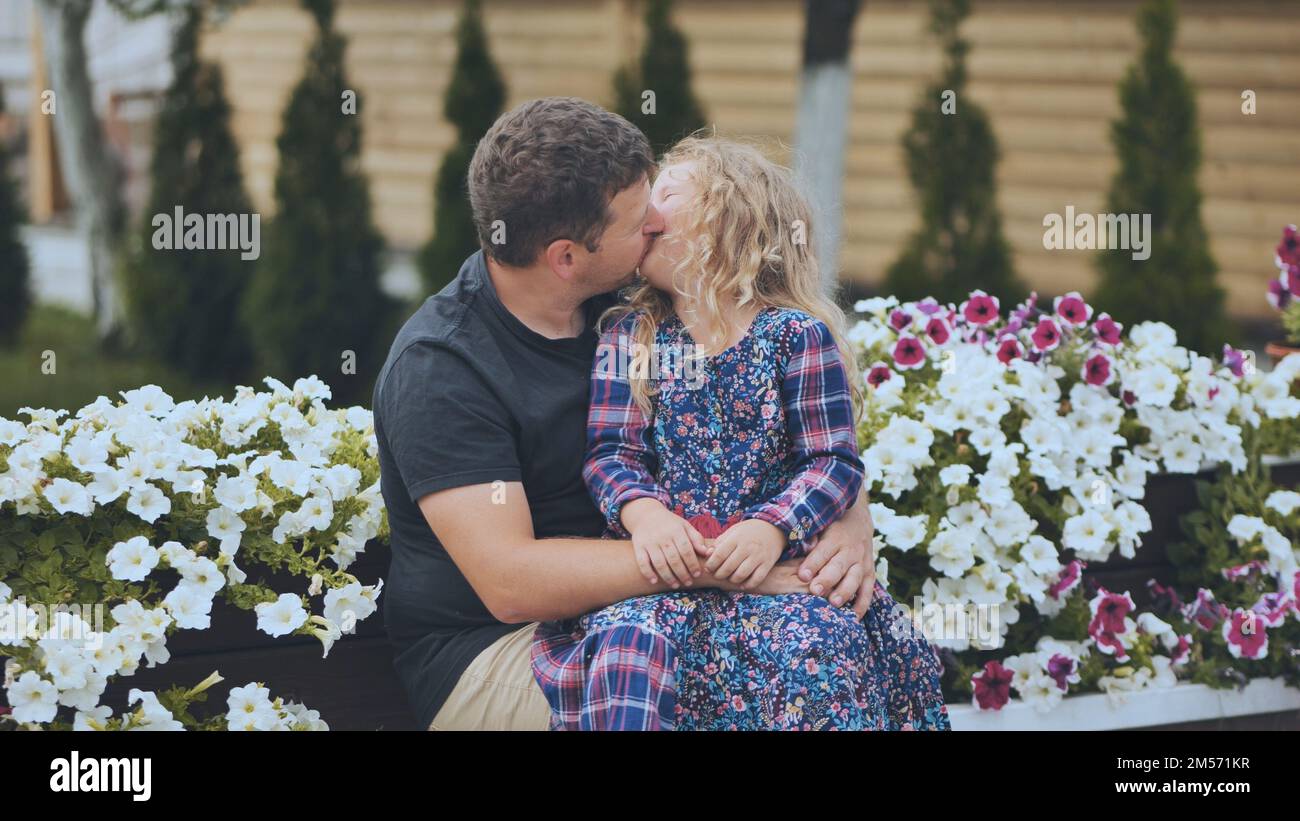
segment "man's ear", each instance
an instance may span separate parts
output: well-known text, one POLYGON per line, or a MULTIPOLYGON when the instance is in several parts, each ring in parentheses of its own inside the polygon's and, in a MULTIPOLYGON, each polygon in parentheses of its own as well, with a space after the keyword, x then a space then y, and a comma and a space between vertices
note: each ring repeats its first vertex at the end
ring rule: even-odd
POLYGON ((544 255, 550 268, 557 277, 566 282, 571 283, 576 279, 578 273, 579 259, 580 248, 570 239, 557 239, 548 245, 544 251, 544 255))

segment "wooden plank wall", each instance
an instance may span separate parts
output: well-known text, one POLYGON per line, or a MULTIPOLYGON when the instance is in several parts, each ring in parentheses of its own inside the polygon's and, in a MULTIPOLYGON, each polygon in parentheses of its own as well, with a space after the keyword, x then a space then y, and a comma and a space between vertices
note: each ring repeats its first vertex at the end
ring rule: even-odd
MULTIPOLYGON (((1133 22, 1136 0, 1053 2, 978 0, 964 31, 972 42, 970 95, 989 111, 1003 154, 999 172, 1001 208, 1020 274, 1044 294, 1090 289, 1095 280, 1089 251, 1044 251, 1042 219, 1048 212, 1099 212, 1115 165, 1108 125, 1118 112, 1117 83, 1136 56, 1138 41, 1133 22)), ((1203 214, 1233 314, 1263 318, 1271 313, 1262 296, 1281 225, 1300 220, 1300 64, 1285 2, 1184 0, 1176 55, 1198 89, 1203 145, 1203 214), (1242 90, 1258 93, 1258 114, 1241 113, 1242 90)), ((453 55, 456 0, 343 0, 338 24, 350 38, 349 74, 365 99, 365 167, 370 175, 377 222, 394 246, 413 248, 426 238, 431 219, 431 179, 451 133, 439 114, 453 55)), ((926 31, 925 3, 918 0, 867 0, 855 30, 852 127, 845 186, 843 276, 868 285, 878 283, 917 219, 899 142, 923 85, 940 67, 940 53, 926 31)), ((676 18, 690 40, 696 88, 712 120, 723 132, 766 137, 785 160, 792 137, 802 32, 802 4, 791 0, 678 0, 676 18)), ((507 78, 510 104, 547 94, 571 94, 609 104, 611 72, 636 51, 640 25, 636 0, 485 0, 492 51, 507 78)), ((250 187, 258 206, 269 211, 280 110, 298 75, 311 26, 291 0, 258 0, 205 38, 205 51, 225 65, 250 187)))

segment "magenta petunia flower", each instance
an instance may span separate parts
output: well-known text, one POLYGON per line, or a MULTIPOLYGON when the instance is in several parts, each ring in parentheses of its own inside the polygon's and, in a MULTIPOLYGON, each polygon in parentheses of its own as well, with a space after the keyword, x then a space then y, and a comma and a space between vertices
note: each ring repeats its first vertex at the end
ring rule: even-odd
POLYGON ((878 386, 892 377, 893 371, 889 366, 881 362, 876 362, 870 368, 868 372, 866 381, 873 388, 878 386))
POLYGON ((1060 600, 1075 588, 1080 582, 1082 569, 1087 565, 1076 558, 1063 568, 1058 580, 1048 588, 1047 593, 1055 599, 1060 600))
POLYGON ((1279 280, 1290 294, 1295 294, 1300 293, 1300 264, 1290 264, 1283 268, 1279 280))
POLYGON ((1176 591, 1171 587, 1164 586, 1155 579, 1149 579, 1147 585, 1153 604, 1162 609, 1167 611, 1180 610, 1183 605, 1176 591))
POLYGON ((1223 347, 1223 362, 1237 378, 1241 378, 1244 374, 1245 354, 1241 351, 1236 349, 1226 343, 1223 347))
POLYGON ((919 311, 927 316, 932 316, 942 310, 942 306, 932 297, 927 297, 916 303, 915 306, 919 311))
POLYGON ((987 325, 999 319, 999 302, 997 297, 988 295, 981 290, 975 290, 971 294, 969 299, 961 305, 960 310, 966 321, 972 325, 981 326, 987 325))
POLYGON ((1088 635, 1092 638, 1101 652, 1113 656, 1119 661, 1127 660, 1128 655, 1120 636, 1128 632, 1127 616, 1136 608, 1128 592, 1118 594, 1108 591, 1103 587, 1099 587, 1097 594, 1089 603, 1092 618, 1087 628, 1088 635))
POLYGON ((1078 327, 1085 326, 1091 317, 1093 310, 1084 300, 1078 292, 1070 292, 1063 296, 1056 297, 1053 304, 1053 311, 1069 324, 1078 327))
POLYGON ((1279 268, 1293 265, 1300 265, 1300 237, 1297 233, 1297 225, 1289 225, 1284 228, 1282 238, 1277 247, 1276 252, 1279 268))
POLYGON ((1274 279, 1269 281, 1267 300, 1272 307, 1278 310, 1284 310, 1290 303, 1293 295, 1279 279, 1274 279))
POLYGON ((1205 631, 1213 630, 1218 624, 1228 617, 1230 611, 1227 607, 1217 601, 1209 590, 1202 588, 1198 590, 1196 599, 1183 607, 1183 614, 1185 619, 1205 631))
POLYGON ((1085 380, 1089 385, 1100 386, 1109 385, 1113 380, 1113 373, 1109 359, 1103 354, 1096 354, 1084 363, 1083 374, 1085 380))
POLYGON ((909 327, 913 321, 913 317, 906 311, 900 309, 896 309, 891 312, 889 319, 890 326, 896 331, 901 331, 909 327))
POLYGON ((1230 654, 1235 658, 1243 658, 1255 660, 1262 658, 1267 654, 1268 647, 1266 626, 1262 618, 1256 613, 1238 608, 1232 612, 1231 617, 1223 621, 1222 634, 1227 643, 1230 654))
POLYGON ((1177 666, 1185 662, 1190 655, 1190 651, 1192 643, 1191 634, 1178 636, 1178 642, 1171 655, 1171 662, 1173 666, 1177 666))
POLYGON ((1222 573, 1225 579, 1229 581, 1237 581, 1243 578, 1248 578, 1259 575, 1267 570, 1267 564, 1260 560, 1253 560, 1243 564, 1223 568, 1222 573))
POLYGON ((1069 683, 1078 683, 1080 679, 1076 660, 1059 653, 1052 655, 1047 664, 1047 673, 1055 682, 1060 690, 1067 691, 1069 683))
POLYGON ((1131 390, 1123 390, 1121 394, 1121 399, 1126 406, 1132 407, 1136 402, 1136 396, 1131 390))
POLYGON ((915 337, 909 335, 900 337, 893 350, 893 357, 898 368, 905 370, 919 368, 926 360, 923 344, 915 337))
POLYGON ((1093 324, 1092 329, 1098 340, 1113 347, 1121 343, 1122 324, 1116 322, 1106 313, 1101 313, 1093 324))
POLYGON ((1128 592, 1120 594, 1110 592, 1103 587, 1099 587, 1097 594, 1089 603, 1092 620, 1089 630, 1092 631, 1092 625, 1112 633, 1122 633, 1126 631, 1125 618, 1136 608, 1133 601, 1128 592))
POLYGON ((1052 318, 1042 317, 1030 338, 1038 351, 1045 352, 1053 350, 1060 344, 1061 338, 1060 328, 1052 318))
POLYGON ((1009 365, 1013 359, 1020 358, 1023 354, 1020 344, 1015 337, 1006 337, 1000 342, 997 352, 997 359, 1005 365, 1009 365))
POLYGON ((973 685, 975 706, 983 710, 1001 710, 1010 700, 1010 686, 1014 674, 994 659, 986 663, 982 671, 973 675, 971 680, 973 685))
POLYGON ((1278 627, 1284 622, 1287 616, 1295 607, 1295 603, 1285 591, 1264 594, 1251 609, 1263 622, 1266 627, 1278 627))
POLYGON ((925 333, 934 344, 942 345, 947 342, 950 337, 950 330, 948 325, 942 318, 936 317, 931 317, 928 322, 925 329, 925 333))

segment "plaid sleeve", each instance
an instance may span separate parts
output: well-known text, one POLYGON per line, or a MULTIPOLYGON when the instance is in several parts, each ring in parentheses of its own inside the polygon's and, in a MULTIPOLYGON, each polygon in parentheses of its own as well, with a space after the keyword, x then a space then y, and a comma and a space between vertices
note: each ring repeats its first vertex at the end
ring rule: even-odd
POLYGON ((654 479, 659 466, 652 442, 653 425, 635 402, 628 378, 629 351, 631 346, 630 322, 619 322, 602 335, 593 367, 587 431, 587 455, 583 475, 588 488, 609 526, 619 534, 628 535, 621 523, 622 506, 637 498, 652 497, 671 507, 670 498, 654 479))
POLYGON ((865 472, 858 453, 847 372, 839 349, 827 325, 813 318, 796 324, 782 387, 782 398, 796 476, 777 497, 748 509, 744 516, 769 522, 788 533, 792 546, 804 550, 807 540, 841 517, 859 493, 865 472))

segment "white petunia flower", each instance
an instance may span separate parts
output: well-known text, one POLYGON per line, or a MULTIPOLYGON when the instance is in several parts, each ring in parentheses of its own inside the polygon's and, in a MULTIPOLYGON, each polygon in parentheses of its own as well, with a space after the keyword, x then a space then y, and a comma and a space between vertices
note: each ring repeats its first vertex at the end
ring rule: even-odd
POLYGON ((158 564, 159 554, 157 549, 150 545, 145 536, 136 536, 124 542, 117 542, 106 556, 111 575, 116 579, 135 582, 143 581, 158 564))

